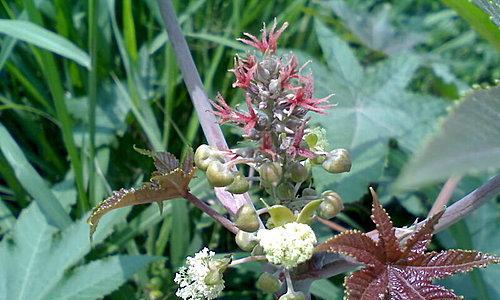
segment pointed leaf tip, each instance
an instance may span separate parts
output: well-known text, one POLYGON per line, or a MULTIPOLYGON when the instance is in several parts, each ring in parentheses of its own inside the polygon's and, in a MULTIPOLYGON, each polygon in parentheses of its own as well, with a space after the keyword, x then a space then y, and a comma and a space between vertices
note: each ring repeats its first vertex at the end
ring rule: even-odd
MULTIPOLYGON (((154 172, 150 182, 144 183, 140 188, 122 189, 113 192, 111 196, 107 198, 95 207, 87 221, 90 226, 90 238, 94 234, 100 219, 107 213, 112 210, 123 207, 157 202, 161 213, 163 209, 163 205, 162 201, 185 196, 189 189, 189 184, 196 171, 191 159, 188 167, 185 163, 182 170, 179 166, 179 162, 174 156, 167 152, 161 152, 161 156, 155 156, 159 153, 154 153, 155 165, 159 161, 160 166, 158 171, 154 172), (175 165, 175 169, 170 169, 175 165)), ((145 149, 145 153, 152 153, 145 149)))

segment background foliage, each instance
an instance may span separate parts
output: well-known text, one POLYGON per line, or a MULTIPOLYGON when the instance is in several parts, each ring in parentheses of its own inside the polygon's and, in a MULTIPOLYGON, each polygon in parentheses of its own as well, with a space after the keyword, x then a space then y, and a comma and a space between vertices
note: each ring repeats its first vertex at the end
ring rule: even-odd
MULTIPOLYGON (((183 200, 167 201, 162 215, 155 206, 120 210, 104 218, 91 246, 88 240, 88 229, 84 221, 88 210, 116 188, 137 186, 152 169, 151 162, 132 150, 134 144, 142 148, 166 149, 178 155, 204 141, 160 18, 156 1, 108 0, 71 1, 61 0, 0 0, 0 298, 6 294, 8 299, 94 299, 105 295, 109 299, 153 299, 159 290, 166 299, 174 297, 173 274, 186 257, 206 245, 220 253, 236 250, 230 234, 183 200)), ((244 1, 196 0, 174 2, 181 23, 210 98, 218 91, 237 104, 243 97, 230 88, 233 77, 229 72, 234 54, 249 49, 234 40, 244 32, 256 33, 264 23, 289 21, 290 25, 280 42, 285 52, 294 51, 302 61, 313 60, 308 68, 315 72, 317 97, 335 93, 332 102, 338 103, 328 116, 314 116, 312 122, 324 126, 333 147, 350 149, 354 167, 348 175, 325 176, 320 171, 315 175, 318 186, 337 190, 348 204, 337 220, 342 225, 370 231, 368 185, 375 185, 398 227, 425 216, 450 170, 465 175, 452 200, 470 192, 500 167, 498 132, 500 104, 498 87, 469 94, 472 86, 493 85, 500 74, 498 8, 493 1, 441 1, 423 0, 401 1, 364 0, 296 1, 244 1), (436 171, 443 158, 459 154, 462 145, 470 145, 469 154, 484 149, 488 155, 436 171), (467 94, 462 103, 455 108, 457 100, 467 94), (406 191, 406 187, 418 187, 418 191, 406 191), (391 185, 402 172, 395 188, 391 185)), ((498 254, 500 241, 496 231, 500 223, 498 198, 437 237, 432 247, 473 248, 498 254)), ((468 299, 499 299, 500 288, 492 281, 500 275, 498 266, 449 280, 447 284, 468 299)), ((264 298, 253 288, 257 265, 248 265, 227 276, 227 298, 264 298)), ((342 276, 316 282, 311 289, 317 298, 341 299, 342 276)), ((193 183, 192 192, 204 199, 214 199, 201 174, 193 183)), ((231 145, 238 141, 231 128, 224 128, 231 145)), ((326 227, 316 225, 323 239, 332 234, 326 227)))

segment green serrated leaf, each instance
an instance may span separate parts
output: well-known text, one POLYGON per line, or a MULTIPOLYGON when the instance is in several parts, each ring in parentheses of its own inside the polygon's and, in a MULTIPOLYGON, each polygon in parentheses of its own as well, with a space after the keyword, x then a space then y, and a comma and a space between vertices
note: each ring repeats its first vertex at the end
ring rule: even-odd
POLYGON ((43 298, 45 300, 79 300, 96 299, 101 298, 115 290, 134 274, 152 262, 157 261, 162 257, 140 256, 117 255, 109 258, 95 261, 72 270, 48 295, 43 298))
POLYGON ((304 207, 299 214, 297 218, 297 222, 299 223, 310 224, 312 221, 316 210, 320 205, 322 201, 322 199, 317 199, 319 200, 314 200, 310 202, 306 205, 304 207))
POLYGON ((402 173, 396 182, 394 188, 398 190, 413 188, 445 179, 453 175, 459 175, 475 173, 488 170, 500 169, 500 124, 499 120, 500 110, 500 85, 489 89, 479 90, 469 93, 447 117, 444 121, 440 129, 427 144, 421 152, 403 169, 402 173))
MULTIPOLYGON (((0 244, 0 293, 6 299, 33 300, 44 299, 53 289, 57 289, 64 278, 71 278, 71 274, 66 273, 79 263, 91 249, 88 237, 88 228, 84 217, 63 230, 59 230, 55 227, 50 225, 42 213, 37 203, 33 202, 29 207, 23 210, 9 236, 4 238, 0 244)), ((111 228, 118 223, 125 220, 126 214, 120 213, 107 216, 104 220, 107 230, 97 232, 95 242, 100 244, 111 232, 111 228)), ((106 286, 109 291, 116 289, 117 285, 106 286)), ((85 279, 91 280, 92 276, 85 279)), ((84 290, 81 295, 86 295, 84 290)), ((89 297, 85 299, 95 299, 89 297)))
POLYGON ((390 22, 391 6, 387 2, 376 7, 371 12, 365 11, 355 10, 348 5, 347 1, 337 0, 324 1, 324 4, 332 9, 338 17, 342 19, 346 25, 358 38, 363 44, 372 49, 380 51, 390 55, 404 52, 425 41, 425 35, 414 32, 405 32, 401 30, 397 30, 390 22))
MULTIPOLYGON (((363 70, 352 73, 349 62, 353 63, 352 70, 360 68, 351 49, 330 30, 318 22, 316 29, 319 38, 324 40, 320 43, 326 61, 333 60, 329 67, 316 63, 310 64, 316 80, 316 93, 318 97, 332 93, 336 94, 330 101, 337 104, 324 116, 313 114, 311 121, 325 128, 333 148, 346 148, 350 153, 353 161, 351 171, 347 173, 331 175, 319 168, 314 168, 313 173, 317 187, 322 190, 331 189, 341 194, 346 202, 356 201, 364 194, 369 183, 376 181, 380 178, 388 151, 387 143, 391 138, 400 139, 401 147, 413 152, 422 139, 432 128, 435 119, 445 111, 445 101, 438 98, 410 93, 406 88, 421 63, 421 58, 411 54, 397 55, 363 70), (332 53, 343 54, 332 59, 332 53)), ((309 59, 299 53, 299 57, 304 60, 309 59)))
POLYGON ((461 17, 467 21, 474 30, 487 40, 498 49, 500 49, 500 31, 498 27, 492 22, 487 14, 476 6, 472 1, 468 0, 443 0, 444 3, 456 11, 461 17))
POLYGON ((12 167, 16 175, 23 187, 37 202, 50 224, 62 229, 69 225, 72 221, 47 185, 47 184, 31 165, 26 158, 23 152, 12 137, 3 124, 0 123, 0 150, 12 167))
POLYGON ((280 205, 275 205, 270 207, 269 207, 268 211, 270 215, 272 224, 275 227, 282 226, 282 225, 296 221, 296 217, 290 209, 284 206, 280 205))

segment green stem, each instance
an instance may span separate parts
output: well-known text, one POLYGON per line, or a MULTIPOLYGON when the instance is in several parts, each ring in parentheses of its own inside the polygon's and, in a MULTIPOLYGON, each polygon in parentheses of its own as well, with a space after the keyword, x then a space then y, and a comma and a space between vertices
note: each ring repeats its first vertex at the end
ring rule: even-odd
POLYGON ((95 119, 97 96, 97 13, 96 8, 98 4, 98 0, 89 0, 88 5, 88 46, 91 59, 91 67, 88 74, 88 80, 89 120, 89 155, 88 160, 89 182, 89 201, 93 206, 95 203, 95 196, 96 178, 94 170, 95 146, 96 118, 95 119))
MULTIPOLYGON (((88 210, 89 205, 85 191, 84 182, 83 170, 79 154, 74 141, 73 134, 73 124, 66 105, 63 88, 60 75, 53 55, 44 50, 40 50, 42 71, 49 87, 53 99, 57 117, 61 124, 63 140, 69 155, 70 159, 75 175, 76 183, 79 197, 78 202, 78 215, 83 215, 84 212, 88 210)), ((36 24, 43 26, 43 20, 40 12, 35 6, 32 0, 25 0, 24 3, 30 17, 36 24)))

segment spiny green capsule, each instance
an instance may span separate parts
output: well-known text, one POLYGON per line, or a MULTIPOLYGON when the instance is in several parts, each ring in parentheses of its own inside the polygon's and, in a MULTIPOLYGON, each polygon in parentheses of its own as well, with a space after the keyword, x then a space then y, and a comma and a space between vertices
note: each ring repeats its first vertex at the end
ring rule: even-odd
POLYGON ((255 233, 246 232, 242 230, 239 230, 235 236, 235 241, 239 248, 243 250, 243 251, 251 252, 258 243, 258 240, 255 233))
POLYGON ((304 293, 300 292, 287 292, 287 293, 281 296, 278 300, 304 300, 306 299, 304 293))
POLYGON ((243 174, 237 174, 235 177, 233 182, 228 186, 226 188, 227 191, 234 194, 241 194, 246 193, 249 189, 250 185, 248 180, 247 180, 243 174))
POLYGON ((318 209, 319 216, 326 219, 329 219, 333 217, 339 213, 343 208, 343 202, 341 197, 336 192, 330 191, 326 191, 322 193, 323 200, 320 205, 318 209))
POLYGON ((290 165, 290 179, 295 182, 302 182, 306 180, 309 176, 309 172, 307 168, 302 164, 298 162, 296 162, 290 165))
POLYGON ((281 165, 279 162, 266 162, 260 166, 259 171, 260 176, 263 181, 272 185, 273 186, 277 186, 281 180, 283 175, 283 173, 281 165))
POLYGON ((210 146, 203 144, 196 149, 194 156, 194 161, 197 168, 203 171, 207 170, 209 164, 212 160, 211 156, 213 152, 213 150, 210 146))
POLYGON ((256 283, 257 288, 265 293, 274 293, 278 291, 281 287, 281 281, 274 275, 270 273, 266 272, 263 272, 259 277, 256 283))
POLYGON ((277 188, 276 189, 276 196, 281 200, 289 200, 293 198, 294 196, 294 187, 291 183, 287 182, 282 182, 284 183, 279 184, 277 188))
POLYGON ((226 165, 218 161, 211 161, 207 169, 206 174, 208 181, 215 187, 224 187, 230 185, 234 180, 235 176, 233 172, 228 169, 226 165))
POLYGON ((260 225, 259 218, 254 208, 251 204, 245 204, 240 207, 236 213, 235 225, 241 230, 249 232, 254 232, 258 230, 260 225))
POLYGON ((335 149, 328 154, 326 160, 322 164, 323 168, 327 171, 331 173, 338 173, 349 172, 351 168, 351 160, 348 151, 345 149, 335 149))

